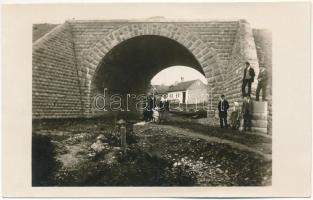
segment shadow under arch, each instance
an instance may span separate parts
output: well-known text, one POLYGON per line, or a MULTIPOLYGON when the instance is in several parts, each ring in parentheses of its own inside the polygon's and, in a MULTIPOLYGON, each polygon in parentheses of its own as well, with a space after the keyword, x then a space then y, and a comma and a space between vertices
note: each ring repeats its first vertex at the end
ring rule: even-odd
POLYGON ((84 60, 84 67, 88 69, 86 75, 85 88, 87 99, 85 108, 89 106, 87 113, 91 111, 92 97, 106 85, 112 88, 112 92, 130 92, 128 88, 132 88, 137 92, 141 92, 145 90, 141 86, 147 85, 147 81, 160 71, 168 67, 176 65, 182 65, 191 67, 204 74, 208 81, 208 87, 217 87, 213 84, 223 78, 220 72, 220 77, 216 77, 213 69, 221 70, 216 53, 213 48, 209 47, 196 35, 178 26, 159 23, 153 23, 149 24, 135 24, 124 26, 110 33, 90 48, 84 60), (124 88, 111 87, 120 85, 124 88), (124 77, 132 77, 130 80, 124 77), (141 76, 136 75, 141 74, 141 76))

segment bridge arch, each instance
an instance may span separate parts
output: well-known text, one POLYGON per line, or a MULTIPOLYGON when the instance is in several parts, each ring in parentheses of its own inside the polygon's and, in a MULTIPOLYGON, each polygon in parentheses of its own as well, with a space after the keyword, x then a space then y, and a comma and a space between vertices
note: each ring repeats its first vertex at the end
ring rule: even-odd
MULTIPOLYGON (((191 55, 187 55, 194 58, 191 65, 205 75, 208 81, 208 89, 209 87, 211 92, 213 88, 216 91, 220 90, 219 85, 224 79, 222 68, 215 49, 209 46, 202 40, 200 36, 177 25, 160 23, 137 23, 123 26, 111 32, 105 36, 95 44, 87 51, 83 60, 83 73, 80 78, 81 80, 82 91, 85 93, 83 101, 86 115, 91 114, 91 103, 93 100, 92 91, 94 87, 97 76, 101 70, 101 64, 104 58, 111 53, 119 46, 135 38, 140 38, 144 36, 154 36, 167 39, 170 41, 174 42, 184 48, 191 55)), ((170 67, 165 65, 168 63, 163 63, 163 68, 170 67)), ((177 63, 183 65, 185 63, 177 63)))

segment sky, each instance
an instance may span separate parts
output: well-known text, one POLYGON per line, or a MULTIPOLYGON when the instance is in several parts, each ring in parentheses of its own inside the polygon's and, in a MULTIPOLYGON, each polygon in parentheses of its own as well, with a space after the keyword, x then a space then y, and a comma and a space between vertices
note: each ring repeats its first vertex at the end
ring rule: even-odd
POLYGON ((180 82, 182 76, 184 79, 184 81, 199 79, 204 83, 207 84, 207 80, 206 79, 201 73, 194 69, 189 67, 183 66, 172 66, 174 67, 170 67, 163 70, 154 76, 150 83, 153 85, 163 85, 161 84, 167 85, 171 85, 175 83, 176 81, 180 82))

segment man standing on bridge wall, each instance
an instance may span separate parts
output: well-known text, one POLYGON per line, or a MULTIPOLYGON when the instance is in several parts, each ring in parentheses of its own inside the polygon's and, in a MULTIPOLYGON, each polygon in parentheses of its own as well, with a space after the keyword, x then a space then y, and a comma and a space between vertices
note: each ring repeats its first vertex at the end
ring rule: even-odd
POLYGON ((256 91, 256 101, 260 101, 259 100, 260 91, 262 90, 262 101, 266 101, 266 95, 267 79, 267 71, 265 67, 260 67, 260 71, 258 77, 258 83, 256 91))
POLYGON ((244 70, 244 73, 242 85, 242 95, 243 97, 248 96, 252 97, 251 96, 251 86, 254 81, 255 73, 253 68, 251 67, 249 62, 246 62, 245 64, 246 66, 244 70), (246 93, 246 86, 248 86, 248 93, 246 93))

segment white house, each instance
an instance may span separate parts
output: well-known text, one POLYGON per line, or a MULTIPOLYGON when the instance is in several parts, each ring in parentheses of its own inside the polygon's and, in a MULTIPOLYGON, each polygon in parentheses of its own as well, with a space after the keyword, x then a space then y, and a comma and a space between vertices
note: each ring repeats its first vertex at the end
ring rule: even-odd
POLYGON ((176 101, 180 103, 193 104, 204 102, 207 102, 207 85, 202 82, 201 80, 197 79, 196 80, 186 81, 180 82, 172 86, 170 86, 167 94, 168 98, 168 100, 172 101, 176 101))

